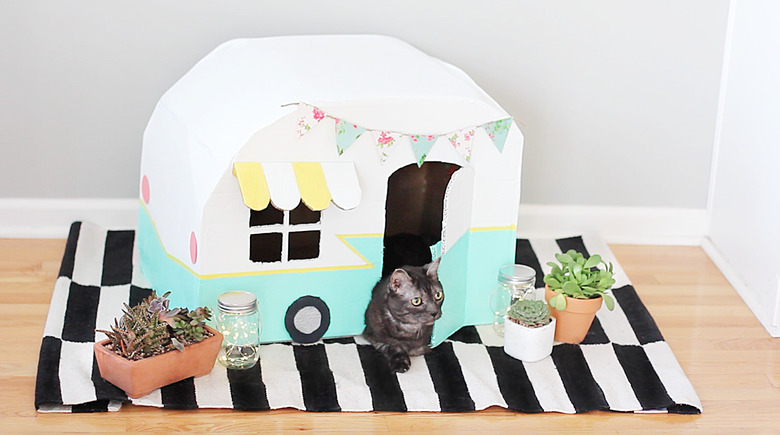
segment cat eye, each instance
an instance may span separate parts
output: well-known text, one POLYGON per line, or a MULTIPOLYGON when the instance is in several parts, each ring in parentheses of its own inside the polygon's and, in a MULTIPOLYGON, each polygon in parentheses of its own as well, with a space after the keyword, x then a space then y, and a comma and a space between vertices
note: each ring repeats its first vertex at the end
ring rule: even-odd
POLYGON ((422 299, 419 297, 414 297, 416 298, 412 298, 411 301, 410 301, 413 306, 418 306, 422 304, 422 299))
POLYGON ((434 294, 435 301, 436 300, 441 300, 443 297, 443 291, 439 291, 434 294))

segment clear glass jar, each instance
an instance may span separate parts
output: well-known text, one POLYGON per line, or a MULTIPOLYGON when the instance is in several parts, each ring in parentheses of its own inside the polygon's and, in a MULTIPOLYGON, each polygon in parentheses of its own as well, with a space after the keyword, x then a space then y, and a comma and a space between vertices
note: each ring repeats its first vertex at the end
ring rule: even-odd
POLYGON ((228 368, 237 369, 247 369, 253 367, 259 359, 258 347, 262 327, 257 307, 257 300, 254 294, 244 291, 230 291, 220 295, 218 299, 218 310, 216 314, 217 327, 224 336, 223 349, 218 358, 220 362, 228 368))
POLYGON ((498 283, 491 295, 490 305, 494 314, 493 329, 499 336, 503 336, 504 328, 504 318, 509 307, 518 300, 523 299, 535 299, 535 285, 536 277, 534 269, 525 265, 509 264, 501 267, 498 273, 498 283))

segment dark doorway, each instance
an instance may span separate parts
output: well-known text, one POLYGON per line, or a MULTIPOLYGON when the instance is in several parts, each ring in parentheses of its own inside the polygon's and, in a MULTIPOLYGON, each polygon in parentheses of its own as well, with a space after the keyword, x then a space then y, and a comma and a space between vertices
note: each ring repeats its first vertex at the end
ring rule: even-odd
POLYGON ((444 200, 446 189, 451 177, 461 167, 455 164, 438 162, 426 162, 419 168, 415 163, 396 170, 389 178, 386 201, 384 243, 383 276, 404 265, 421 266, 431 261, 430 246, 441 240, 444 200))

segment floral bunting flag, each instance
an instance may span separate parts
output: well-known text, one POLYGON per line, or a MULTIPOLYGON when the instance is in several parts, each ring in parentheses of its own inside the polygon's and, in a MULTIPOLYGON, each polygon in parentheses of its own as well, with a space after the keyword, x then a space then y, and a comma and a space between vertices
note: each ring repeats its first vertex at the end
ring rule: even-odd
POLYGON ((477 128, 482 128, 489 136, 498 150, 502 152, 514 118, 508 118, 490 122, 477 126, 473 126, 450 133, 429 135, 408 135, 404 133, 379 130, 369 130, 354 123, 330 116, 320 109, 305 103, 298 103, 298 120, 296 126, 296 132, 299 139, 318 125, 326 118, 334 118, 337 151, 340 156, 348 148, 364 133, 368 131, 372 134, 380 160, 384 163, 397 146, 399 140, 408 136, 418 166, 422 166, 428 154, 435 143, 440 137, 446 137, 454 148, 466 161, 470 163, 473 139, 477 128))
POLYGON ((438 138, 436 135, 410 135, 409 138, 416 160, 418 167, 422 166, 426 158, 428 153, 438 138))
POLYGON ((467 162, 470 162, 470 160, 472 149, 472 143, 476 128, 474 127, 470 127, 447 135, 447 137, 453 146, 460 155, 464 157, 467 162))
POLYGON ((381 163, 384 163, 392 152, 395 146, 402 135, 400 133, 396 133, 385 131, 372 131, 376 145, 376 149, 379 155, 381 163))
POLYGON ((497 149, 501 152, 503 152, 503 148, 512 122, 512 118, 506 118, 508 119, 499 120, 484 124, 482 126, 493 142, 497 149))
POLYGON ((318 108, 307 104, 302 103, 298 105, 298 121, 296 125, 296 131, 299 139, 302 137, 321 121, 325 118, 324 112, 318 108))
POLYGON ((335 119, 335 128, 337 149, 339 156, 360 137, 366 130, 365 128, 345 121, 340 119, 335 119))

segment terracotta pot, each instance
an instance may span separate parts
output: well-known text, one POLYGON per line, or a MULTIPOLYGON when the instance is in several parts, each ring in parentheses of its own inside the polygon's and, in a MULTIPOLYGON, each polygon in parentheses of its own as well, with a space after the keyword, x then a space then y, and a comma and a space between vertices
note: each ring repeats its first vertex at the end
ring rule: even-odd
POLYGON ((94 343, 95 355, 101 376, 107 381, 115 385, 125 391, 129 397, 136 398, 144 396, 156 389, 187 378, 202 376, 210 373, 213 368, 223 340, 222 334, 212 328, 205 326, 214 336, 186 347, 184 351, 175 350, 162 354, 136 361, 132 361, 118 355, 106 347, 108 339, 94 343))
POLYGON ((534 362, 545 358, 551 354, 553 345, 556 321, 553 317, 551 323, 537 328, 530 328, 505 318, 504 327, 504 351, 512 357, 525 362, 534 362))
MULTIPOLYGON (((595 316, 596 312, 600 309, 602 302, 602 297, 591 299, 579 299, 566 297, 566 308, 562 312, 551 306, 550 307, 550 314, 557 319, 557 323, 555 336, 555 340, 566 343, 579 344, 586 336, 595 316)), ((557 294, 546 285, 545 288, 545 299, 549 303, 550 299, 557 294)))

